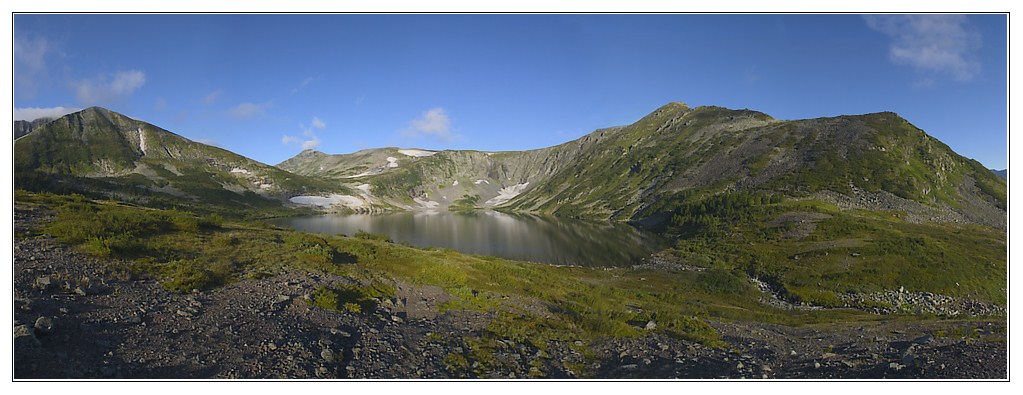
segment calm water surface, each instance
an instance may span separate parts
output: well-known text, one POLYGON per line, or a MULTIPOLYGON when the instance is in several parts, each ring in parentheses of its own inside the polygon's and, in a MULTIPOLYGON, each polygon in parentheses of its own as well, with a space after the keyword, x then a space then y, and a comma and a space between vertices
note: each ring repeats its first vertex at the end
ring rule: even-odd
POLYGON ((552 264, 594 267, 627 266, 638 263, 651 253, 666 246, 665 242, 655 235, 628 225, 566 219, 561 218, 482 211, 467 213, 456 213, 445 211, 422 211, 382 214, 327 215, 275 219, 274 224, 307 232, 352 235, 360 230, 388 235, 396 242, 422 247, 438 247, 451 249, 466 253, 495 256, 512 259, 552 264))

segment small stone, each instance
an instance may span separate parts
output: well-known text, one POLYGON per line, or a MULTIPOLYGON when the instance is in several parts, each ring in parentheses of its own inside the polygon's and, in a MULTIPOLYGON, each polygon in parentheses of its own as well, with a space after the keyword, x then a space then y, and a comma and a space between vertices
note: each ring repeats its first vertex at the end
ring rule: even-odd
POLYGON ((900 363, 892 362, 889 365, 889 369, 895 370, 897 371, 901 370, 904 366, 899 364, 900 363))
POLYGON ((736 369, 742 369, 746 366, 741 362, 740 362, 736 365, 736 369))
POLYGON ((335 354, 332 350, 328 349, 323 349, 320 354, 321 358, 323 359, 327 362, 335 362, 335 354))
POLYGON ((931 343, 933 339, 932 335, 928 334, 919 337, 912 340, 912 343, 917 344, 926 344, 931 343))
POLYGON ((657 325, 656 325, 655 321, 652 320, 647 322, 644 328, 647 330, 652 330, 656 329, 657 325))
POLYGON ((42 290, 48 290, 53 285, 50 277, 47 276, 36 277, 35 284, 36 287, 42 290))
POLYGON ((87 292, 81 287, 75 287, 74 291, 73 292, 78 295, 81 296, 87 296, 87 292))
POLYGON ((818 362, 814 362, 814 367, 815 369, 819 369, 821 366, 822 365, 818 362))
POLYGON ((790 356, 797 356, 798 354, 795 350, 791 350, 790 352, 790 356))

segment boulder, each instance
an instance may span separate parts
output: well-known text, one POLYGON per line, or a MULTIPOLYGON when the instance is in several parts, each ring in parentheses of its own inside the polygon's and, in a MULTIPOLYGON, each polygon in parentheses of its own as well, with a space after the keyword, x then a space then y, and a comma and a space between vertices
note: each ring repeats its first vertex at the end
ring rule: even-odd
POLYGON ((35 321, 34 326, 35 332, 40 335, 47 335, 53 332, 55 328, 55 324, 51 318, 45 316, 41 316, 35 321))

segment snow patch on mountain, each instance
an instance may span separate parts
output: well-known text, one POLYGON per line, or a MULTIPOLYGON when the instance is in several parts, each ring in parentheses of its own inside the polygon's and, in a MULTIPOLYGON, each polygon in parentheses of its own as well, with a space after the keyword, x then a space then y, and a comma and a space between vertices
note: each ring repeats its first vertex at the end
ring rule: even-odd
POLYGON ((494 206, 502 204, 521 194, 529 184, 529 182, 524 182, 526 183, 517 184, 500 189, 497 196, 486 201, 485 204, 494 206))
POLYGON ((362 207, 365 204, 363 200, 355 196, 347 195, 333 194, 329 196, 296 196, 289 199, 294 204, 313 205, 325 208, 338 204, 349 207, 354 208, 362 207))
POLYGON ((405 155, 415 157, 422 157, 431 156, 437 153, 434 151, 429 151, 418 149, 399 149, 398 152, 405 155))

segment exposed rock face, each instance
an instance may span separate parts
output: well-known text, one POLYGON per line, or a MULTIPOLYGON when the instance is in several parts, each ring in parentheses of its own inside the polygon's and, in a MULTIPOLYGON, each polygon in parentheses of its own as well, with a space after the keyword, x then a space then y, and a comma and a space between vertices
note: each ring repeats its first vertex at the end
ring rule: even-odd
POLYGON ((13 121, 13 138, 16 140, 21 137, 31 132, 40 126, 53 120, 50 118, 40 118, 32 121, 19 120, 13 121))

